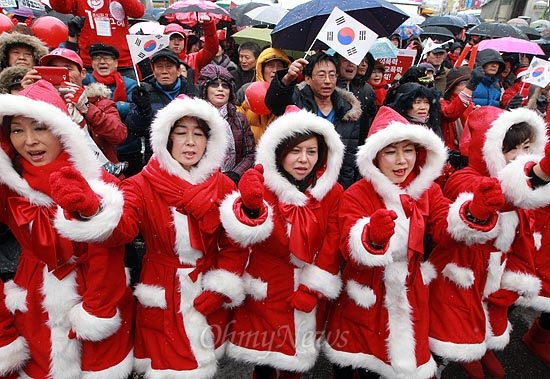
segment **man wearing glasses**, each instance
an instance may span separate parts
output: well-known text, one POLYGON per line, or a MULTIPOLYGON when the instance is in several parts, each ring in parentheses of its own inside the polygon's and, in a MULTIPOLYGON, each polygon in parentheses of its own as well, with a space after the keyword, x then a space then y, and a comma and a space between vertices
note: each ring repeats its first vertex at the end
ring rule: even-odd
POLYGON ((309 111, 332 122, 346 147, 343 164, 337 181, 346 188, 358 179, 358 174, 355 168, 355 156, 359 142, 360 128, 361 104, 354 94, 336 86, 339 72, 339 63, 337 58, 323 52, 319 52, 305 59, 299 58, 292 62, 288 69, 279 70, 273 79, 267 91, 265 101, 268 108, 276 115, 283 114, 287 106, 292 104, 309 111), (298 79, 303 75, 304 81, 299 83, 298 79))

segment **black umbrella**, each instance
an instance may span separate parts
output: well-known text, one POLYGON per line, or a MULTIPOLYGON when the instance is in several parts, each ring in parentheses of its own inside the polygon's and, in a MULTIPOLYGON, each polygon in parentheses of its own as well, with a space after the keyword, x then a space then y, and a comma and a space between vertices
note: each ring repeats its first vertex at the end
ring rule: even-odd
POLYGON ((484 22, 477 25, 468 30, 466 34, 470 36, 478 36, 491 38, 506 37, 512 37, 524 39, 528 39, 524 32, 512 25, 504 23, 492 23, 484 22))
POLYGON ((532 41, 540 45, 543 50, 545 54, 545 59, 548 59, 550 56, 550 39, 541 39, 532 41))
POLYGON ((406 13, 394 5, 384 0, 310 0, 291 9, 278 23, 271 34, 274 47, 299 51, 307 51, 315 40, 319 32, 335 7, 352 17, 382 37, 391 35, 399 25, 409 18, 406 13))
POLYGON ((454 39, 454 35, 450 30, 445 27, 439 26, 428 26, 423 28, 424 32, 420 35, 422 39, 429 37, 436 41, 440 41, 444 42, 450 39, 454 39))
POLYGON ((466 23, 468 28, 469 27, 472 27, 481 23, 481 20, 477 17, 473 15, 469 14, 461 14, 456 16, 459 17, 463 19, 466 23))
POLYGON ((251 25, 252 20, 248 16, 244 15, 255 8, 268 6, 270 4, 255 2, 248 2, 250 3, 241 4, 230 10, 230 16, 234 21, 236 26, 246 26, 251 25))
POLYGON ((529 40, 533 40, 540 39, 541 37, 541 32, 534 28, 529 26, 521 25, 516 27, 526 34, 529 39, 529 40))
POLYGON ((427 18, 420 26, 424 29, 429 26, 441 26, 446 28, 451 31, 453 35, 461 33, 462 29, 466 28, 467 24, 461 17, 448 15, 446 16, 432 16, 427 18))

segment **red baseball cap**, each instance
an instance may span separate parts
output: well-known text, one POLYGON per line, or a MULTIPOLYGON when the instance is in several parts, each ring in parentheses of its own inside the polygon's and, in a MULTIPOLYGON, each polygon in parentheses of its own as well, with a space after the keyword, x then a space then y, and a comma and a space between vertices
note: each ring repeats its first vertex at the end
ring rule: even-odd
POLYGON ((83 67, 83 62, 80 56, 73 50, 65 48, 57 48, 47 54, 43 56, 39 61, 40 65, 47 66, 52 59, 59 58, 63 58, 70 61, 70 62, 74 63, 78 66, 81 71, 83 67))
POLYGON ((176 23, 171 23, 167 25, 166 25, 164 30, 164 34, 167 35, 179 34, 182 38, 186 38, 186 33, 183 27, 180 25, 176 23))

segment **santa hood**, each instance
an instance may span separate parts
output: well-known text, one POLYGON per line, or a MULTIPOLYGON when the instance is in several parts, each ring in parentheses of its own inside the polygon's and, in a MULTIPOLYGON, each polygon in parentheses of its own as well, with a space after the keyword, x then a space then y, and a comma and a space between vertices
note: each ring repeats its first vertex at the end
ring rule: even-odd
POLYGON ((421 125, 411 124, 402 116, 391 108, 385 106, 380 108, 372 124, 367 138, 364 145, 360 146, 357 153, 356 163, 361 175, 367 180, 371 182, 378 194, 384 198, 394 198, 400 193, 406 192, 414 199, 418 199, 440 174, 447 159, 447 153, 443 141, 432 131, 421 125), (416 177, 403 189, 391 182, 374 163, 377 153, 390 144, 405 140, 409 140, 419 147, 417 157, 415 172, 417 172, 416 177))
POLYGON ((489 106, 484 106, 473 110, 467 120, 466 125, 471 135, 468 148, 469 166, 485 176, 497 177, 498 172, 507 165, 502 149, 504 137, 511 125, 523 122, 527 123, 531 127, 533 131, 534 138, 530 145, 531 154, 538 155, 543 153, 546 140, 546 126, 543 119, 538 116, 533 110, 522 108, 515 109, 511 111, 507 111, 500 108, 489 106))
POLYGON ((278 171, 276 163, 276 150, 283 140, 296 135, 311 132, 315 132, 323 137, 327 146, 327 157, 326 168, 313 187, 307 191, 319 201, 328 193, 337 181, 343 159, 344 146, 332 123, 305 110, 294 112, 288 112, 271 123, 259 141, 256 151, 256 163, 261 163, 264 168, 265 185, 284 203, 299 205, 304 205, 307 200, 307 196, 299 190, 278 171))
MULTIPOLYGON (((40 80, 17 94, 18 95, 4 94, 0 95, 0 120, 6 116, 14 116, 18 115, 28 117, 44 123, 60 140, 63 146, 75 168, 79 170, 86 179, 100 181, 102 174, 101 164, 87 143, 84 135, 85 131, 72 121, 68 114, 66 105, 52 84, 44 80, 40 80)), ((7 146, 11 146, 11 142, 3 140, 5 136, 1 135, 3 149, 0 152, 0 182, 37 205, 49 205, 53 202, 47 195, 31 188, 27 182, 15 170, 11 159, 6 151, 7 146)))
POLYGON ((212 174, 221 167, 226 153, 228 141, 226 131, 225 121, 220 115, 217 109, 204 100, 183 96, 175 99, 162 109, 158 111, 151 127, 151 143, 152 149, 159 162, 161 167, 171 174, 194 184, 200 183, 209 178, 212 174), (178 120, 185 116, 194 117, 204 120, 210 129, 205 153, 196 166, 192 167, 190 171, 185 170, 171 155, 167 149, 167 145, 171 129, 178 120))

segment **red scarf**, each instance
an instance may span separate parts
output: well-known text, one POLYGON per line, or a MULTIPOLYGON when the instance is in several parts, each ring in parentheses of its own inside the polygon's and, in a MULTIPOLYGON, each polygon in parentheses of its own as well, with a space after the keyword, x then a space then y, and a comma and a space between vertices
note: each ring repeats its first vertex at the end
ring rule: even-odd
MULTIPOLYGON (((52 221, 55 215, 56 207, 47 207, 30 203, 29 200, 21 196, 17 196, 8 198, 8 202, 16 222, 19 227, 28 227, 32 222, 30 242, 34 256, 45 263, 48 267, 50 272, 65 264, 74 255, 73 244, 71 241, 60 236, 56 231, 52 225, 52 221)), ((43 166, 33 166, 26 160, 22 159, 22 163, 23 171, 22 175, 32 188, 48 195, 51 193, 49 182, 49 175, 62 167, 70 165, 68 153, 62 152, 55 161, 43 166)))
MULTIPOLYGON (((169 206, 175 207, 177 211, 183 214, 187 214, 185 207, 186 203, 183 198, 183 194, 188 191, 193 191, 192 201, 206 197, 210 198, 212 193, 217 193, 219 182, 220 172, 214 173, 209 179, 202 183, 194 185, 178 177, 171 175, 161 167, 156 157, 153 157, 146 166, 142 169, 142 175, 147 178, 157 194, 163 198, 169 206)), ((206 212, 205 216, 199 220, 195 219, 191 214, 188 214, 189 235, 190 239, 191 247, 201 251, 206 254, 207 252, 202 239, 204 233, 212 233, 220 227, 221 223, 219 216, 219 212, 206 212)), ((206 206, 217 207, 218 205, 213 202, 205 202, 206 206)), ((197 262, 198 267, 202 262, 197 262)))
POLYGON ((99 75, 96 71, 93 71, 92 74, 96 81, 103 84, 107 86, 115 85, 115 90, 113 96, 113 101, 122 101, 127 102, 126 88, 124 82, 122 75, 117 71, 113 72, 107 76, 103 76, 99 75))
POLYGON ((289 249, 292 254, 301 260, 307 263, 313 263, 316 254, 321 248, 323 241, 323 234, 320 227, 319 222, 313 210, 320 208, 320 203, 314 198, 307 194, 309 198, 305 206, 298 206, 290 204, 279 203, 278 207, 283 217, 291 226, 289 241, 289 249))
POLYGON ((376 105, 377 107, 381 107, 383 105, 388 89, 387 81, 383 78, 379 84, 375 84, 369 79, 368 83, 372 86, 375 93, 376 105))

